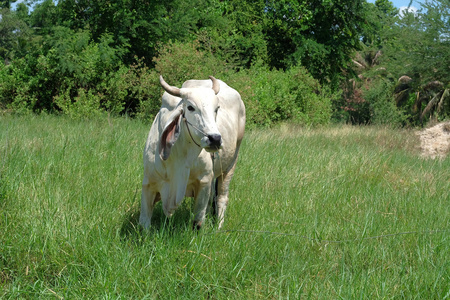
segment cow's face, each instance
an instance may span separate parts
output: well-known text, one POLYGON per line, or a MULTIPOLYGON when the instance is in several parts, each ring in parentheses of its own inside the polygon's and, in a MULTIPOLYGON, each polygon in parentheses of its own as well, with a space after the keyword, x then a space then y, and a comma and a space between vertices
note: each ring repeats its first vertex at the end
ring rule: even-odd
POLYGON ((204 88, 194 88, 190 89, 181 89, 181 95, 183 99, 183 106, 184 116, 186 120, 186 125, 190 135, 194 142, 209 152, 214 152, 221 148, 222 144, 222 138, 216 123, 216 119, 219 108, 219 102, 217 97, 212 89, 204 88))
POLYGON ((217 127, 216 119, 219 108, 219 101, 216 95, 219 94, 220 84, 214 77, 210 77, 213 83, 212 89, 206 88, 179 88, 168 85, 160 75, 160 81, 161 85, 167 92, 173 96, 182 98, 181 102, 175 110, 169 116, 160 138, 160 157, 164 160, 168 159, 172 148, 181 133, 181 126, 185 125, 186 131, 193 143, 209 152, 216 152, 222 147, 222 137, 217 127))

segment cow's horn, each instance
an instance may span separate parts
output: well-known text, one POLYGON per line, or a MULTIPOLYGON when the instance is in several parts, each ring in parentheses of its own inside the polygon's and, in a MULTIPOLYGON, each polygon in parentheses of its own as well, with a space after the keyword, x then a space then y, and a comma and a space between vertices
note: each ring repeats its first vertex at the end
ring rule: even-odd
POLYGON ((181 92, 179 88, 172 86, 171 86, 165 82, 161 74, 160 77, 160 83, 164 90, 173 96, 179 97, 181 96, 181 92))
POLYGON ((220 89, 220 84, 218 80, 214 77, 213 76, 209 76, 209 77, 211 80, 213 84, 212 88, 216 95, 219 93, 220 89))

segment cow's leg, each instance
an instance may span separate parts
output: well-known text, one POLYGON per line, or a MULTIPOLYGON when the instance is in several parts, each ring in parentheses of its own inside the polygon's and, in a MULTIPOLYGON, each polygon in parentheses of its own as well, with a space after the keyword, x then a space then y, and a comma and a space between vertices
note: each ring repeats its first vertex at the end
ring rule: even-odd
POLYGON ((206 210, 207 210, 210 196, 211 180, 213 179, 210 179, 205 182, 201 182, 200 185, 199 191, 197 195, 195 195, 195 203, 194 212, 195 214, 193 226, 194 229, 200 229, 205 218, 206 210))
POLYGON ((216 207, 215 209, 219 223, 218 228, 220 229, 223 225, 225 212, 228 204, 228 199, 229 187, 231 180, 233 176, 236 165, 236 160, 233 165, 229 171, 225 173, 221 176, 216 179, 218 180, 217 187, 217 192, 216 207))
POLYGON ((150 227, 151 223, 151 219, 155 203, 156 193, 150 190, 150 187, 148 183, 143 183, 142 187, 141 202, 141 208, 139 221, 140 225, 146 229, 150 227))

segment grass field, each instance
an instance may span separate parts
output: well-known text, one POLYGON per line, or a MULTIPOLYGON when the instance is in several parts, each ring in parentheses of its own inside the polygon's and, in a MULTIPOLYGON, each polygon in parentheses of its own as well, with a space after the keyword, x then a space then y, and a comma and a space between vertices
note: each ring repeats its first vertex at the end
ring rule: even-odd
POLYGON ((143 148, 150 125, 127 119, 118 119, 82 122, 53 116, 0 117, 0 299, 28 298, 71 299, 81 298, 168 299, 178 298, 195 299, 375 299, 450 299, 450 160, 429 160, 418 157, 417 138, 412 131, 380 128, 343 126, 330 128, 308 129, 290 125, 247 132, 230 190, 230 200, 223 230, 218 231, 211 216, 199 233, 191 230, 192 200, 188 198, 172 218, 167 219, 157 204, 150 232, 142 232, 138 225, 143 148))

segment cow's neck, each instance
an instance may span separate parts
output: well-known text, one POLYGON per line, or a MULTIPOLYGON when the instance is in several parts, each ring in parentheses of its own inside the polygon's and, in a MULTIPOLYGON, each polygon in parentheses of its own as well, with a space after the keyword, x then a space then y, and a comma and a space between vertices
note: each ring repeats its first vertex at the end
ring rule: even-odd
POLYGON ((161 195, 166 201, 165 213, 170 215, 181 202, 184 198, 190 174, 191 169, 201 153, 202 149, 193 142, 187 131, 186 124, 183 122, 181 134, 173 147, 169 159, 174 163, 169 163, 167 167, 167 180, 168 188, 164 190, 161 195))
POLYGON ((187 126, 186 122, 181 122, 181 133, 172 150, 172 151, 176 152, 170 155, 176 154, 173 156, 184 163, 183 164, 188 168, 191 168, 192 165, 197 158, 201 154, 202 148, 198 146, 191 135, 187 126))

